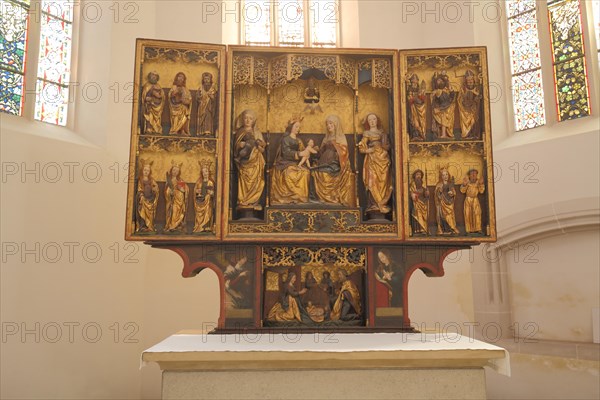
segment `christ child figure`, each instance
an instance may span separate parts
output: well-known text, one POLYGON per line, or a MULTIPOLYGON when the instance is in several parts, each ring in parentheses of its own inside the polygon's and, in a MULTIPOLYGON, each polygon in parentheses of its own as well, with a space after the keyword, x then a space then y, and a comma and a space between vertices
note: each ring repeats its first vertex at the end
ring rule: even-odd
POLYGON ((311 154, 317 154, 318 152, 318 148, 315 148, 314 141, 315 140, 310 139, 307 144, 307 145, 304 150, 300 151, 298 154, 301 158, 301 159, 298 165, 299 167, 305 164, 309 168, 311 167, 310 162, 310 158, 311 154))

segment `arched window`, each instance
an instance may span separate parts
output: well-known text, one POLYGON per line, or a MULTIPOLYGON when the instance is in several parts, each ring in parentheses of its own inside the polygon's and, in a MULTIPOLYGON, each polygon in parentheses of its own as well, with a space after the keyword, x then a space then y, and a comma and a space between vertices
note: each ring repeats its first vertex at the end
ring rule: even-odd
POLYGON ((545 125, 549 118, 555 118, 558 122, 580 118, 591 114, 588 69, 586 62, 587 50, 592 46, 584 36, 585 21, 582 17, 582 10, 591 13, 592 3, 579 0, 549 0, 545 1, 527 0, 506 0, 508 35, 510 53, 515 130, 520 131, 545 125), (544 78, 546 74, 553 77, 553 87, 544 87, 544 78), (544 47, 539 44, 545 42, 549 44, 544 47), (546 99, 553 94, 553 100, 546 99), (552 103, 554 110, 548 108, 552 103), (587 10, 581 9, 587 6, 587 10))
POLYGON ((266 46, 327 47, 337 47, 340 43, 340 35, 339 24, 340 10, 338 0, 279 0, 275 1, 241 1, 241 33, 242 43, 248 45, 266 46))
POLYGON ((0 95, 0 111, 61 126, 66 126, 69 100, 69 81, 70 83, 74 9, 75 2, 68 0, 1 0, 2 19, 0 21, 0 80, 1 84, 0 95))

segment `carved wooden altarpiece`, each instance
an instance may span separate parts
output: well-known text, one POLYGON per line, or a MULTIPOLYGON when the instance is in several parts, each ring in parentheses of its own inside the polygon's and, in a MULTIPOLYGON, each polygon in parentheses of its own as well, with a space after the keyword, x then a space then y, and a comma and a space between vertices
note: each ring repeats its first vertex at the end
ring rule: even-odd
POLYGON ((408 312, 408 280, 417 269, 429 276, 443 276, 443 260, 453 251, 496 240, 487 58, 484 47, 407 50, 286 48, 231 46, 138 39, 136 49, 135 80, 130 159, 131 177, 128 188, 126 239, 146 242, 150 246, 174 250, 184 259, 183 277, 193 277, 207 267, 217 274, 220 287, 220 314, 216 332, 247 330, 280 330, 362 332, 411 330, 408 312))

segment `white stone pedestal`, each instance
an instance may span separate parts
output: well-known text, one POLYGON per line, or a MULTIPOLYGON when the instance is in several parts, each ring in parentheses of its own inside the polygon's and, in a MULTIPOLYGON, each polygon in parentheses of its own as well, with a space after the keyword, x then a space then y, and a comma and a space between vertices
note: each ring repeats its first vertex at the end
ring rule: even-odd
POLYGON ((163 399, 476 399, 486 399, 484 368, 487 364, 502 374, 509 374, 508 353, 502 348, 458 335, 384 333, 378 334, 334 334, 220 335, 180 334, 172 336, 144 352, 142 356, 144 362, 157 362, 163 371, 162 393, 163 399))

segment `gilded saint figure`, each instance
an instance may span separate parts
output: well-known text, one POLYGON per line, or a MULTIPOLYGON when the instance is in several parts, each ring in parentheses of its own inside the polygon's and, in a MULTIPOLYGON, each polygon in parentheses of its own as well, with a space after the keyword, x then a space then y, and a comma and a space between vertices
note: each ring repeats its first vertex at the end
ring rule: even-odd
POLYGON ((480 134, 479 116, 480 110, 480 105, 482 97, 481 90, 477 84, 474 72, 470 70, 467 70, 464 77, 464 82, 458 94, 458 103, 461 132, 461 138, 466 139, 477 139, 480 134))
POLYGON ((248 258, 244 256, 235 263, 232 259, 230 262, 224 269, 224 283, 226 299, 225 304, 228 309, 246 309, 252 307, 252 295, 253 291, 252 286, 252 280, 251 267, 247 265, 248 258))
POLYGON ((366 212, 378 212, 384 214, 390 213, 391 209, 388 204, 390 200, 393 190, 392 183, 391 162, 389 153, 390 145, 388 137, 383 131, 381 122, 379 118, 376 114, 371 113, 367 115, 362 138, 358 145, 359 152, 365 154, 363 169, 363 182, 367 192, 368 202, 366 212))
POLYGON ((360 292, 354 283, 349 279, 349 275, 347 271, 343 269, 337 270, 338 282, 341 285, 332 309, 330 317, 332 321, 344 321, 361 320, 361 309, 362 311, 360 292))
POLYGON ((233 148, 234 161, 238 172, 238 185, 237 202, 238 208, 254 209, 259 210, 263 207, 259 204, 265 185, 265 180, 264 176, 265 162, 264 154, 266 143, 261 132, 256 127, 257 120, 255 111, 249 110, 245 110, 241 114, 238 120, 241 121, 241 125, 236 131, 233 148))
POLYGON ((456 98, 456 92, 451 89, 449 78, 445 71, 437 72, 433 75, 433 91, 431 96, 432 118, 432 131, 441 139, 450 139, 454 138, 453 130, 454 126, 456 98))
POLYGON ((301 322, 307 318, 307 314, 301 302, 301 296, 307 292, 307 289, 297 290, 296 287, 297 275, 293 272, 289 272, 287 279, 286 279, 280 292, 279 300, 271 309, 268 314, 267 319, 271 321, 283 322, 290 321, 294 321, 301 322))
POLYGON ((317 201, 328 204, 338 204, 350 207, 355 207, 357 200, 356 194, 355 175, 351 167, 349 153, 349 149, 346 137, 342 129, 340 118, 336 115, 329 115, 325 121, 326 134, 319 147, 316 164, 312 169, 312 173, 317 201))
POLYGON ((194 200, 195 222, 193 230, 194 233, 207 232, 211 232, 214 218, 215 183, 210 174, 210 161, 204 160, 199 162, 200 168, 200 176, 196 182, 194 188, 194 200))
POLYGON ((305 275, 304 288, 305 286, 306 292, 301 297, 302 303, 305 308, 310 319, 315 322, 322 322, 330 318, 330 300, 327 291, 322 288, 317 281, 312 271, 308 271, 305 275))
POLYGON ((311 155, 316 154, 318 154, 318 152, 316 148, 315 149, 315 144, 313 139, 309 139, 305 148, 304 153, 303 151, 304 155, 301 158, 299 164, 298 162, 298 166, 302 166, 305 165, 309 168, 311 168, 311 164, 310 161, 311 155))
POLYGON ((213 75, 208 72, 202 73, 202 82, 197 92, 198 110, 197 125, 196 127, 198 135, 211 135, 214 133, 217 108, 217 86, 213 82, 213 75))
POLYGON ((413 235, 417 235, 421 234, 428 235, 429 199, 430 197, 429 190, 424 182, 424 172, 418 169, 412 173, 412 181, 409 188, 411 203, 412 201, 411 218, 411 226, 413 235))
POLYGON ((320 98, 320 92, 318 87, 316 83, 316 79, 312 76, 310 76, 307 81, 307 85, 304 91, 304 103, 307 104, 304 111, 308 111, 312 114, 315 114, 315 111, 323 112, 319 104, 320 98))
POLYGON ((415 74, 409 74, 407 81, 407 100, 408 110, 409 130, 410 140, 417 141, 422 141, 426 140, 426 97, 425 90, 426 88, 424 79, 420 84, 419 81, 419 77, 415 74))
POLYGON ((394 262, 388 249, 382 249, 377 252, 377 266, 375 270, 375 278, 379 286, 376 290, 376 306, 381 307, 403 307, 403 284, 405 271, 403 267, 394 262))
POLYGON ((439 180, 435 188, 436 219, 437 225, 437 235, 452 234, 459 234, 456 224, 455 210, 454 207, 456 195, 454 177, 450 176, 448 169, 445 167, 441 167, 439 174, 439 180))
POLYGON ((181 177, 181 171, 182 163, 175 163, 173 160, 171 169, 167 172, 165 186, 166 212, 166 219, 164 231, 167 232, 183 232, 185 228, 185 219, 189 189, 186 182, 181 177))
POLYGON ((168 94, 170 114, 170 119, 171 125, 169 133, 174 134, 188 136, 190 135, 190 117, 192 105, 192 99, 191 92, 187 89, 186 84, 187 79, 185 74, 182 72, 178 72, 174 79, 173 85, 168 94))
POLYGON ((319 288, 326 293, 329 300, 329 304, 326 308, 326 318, 329 319, 330 317, 330 311, 337 298, 335 291, 335 286, 331 276, 330 272, 326 271, 323 271, 321 279, 319 283, 319 288))
POLYGON ((465 194, 464 207, 464 211, 465 229, 467 234, 472 233, 482 233, 482 211, 478 195, 484 193, 485 189, 483 178, 478 178, 478 171, 475 169, 471 169, 468 173, 468 178, 465 177, 461 186, 460 187, 460 191, 465 194))
POLYGON ((270 199, 270 203, 274 205, 307 203, 309 200, 309 190, 310 170, 306 165, 297 166, 302 157, 310 155, 310 152, 306 150, 303 141, 298 137, 301 125, 301 118, 294 118, 289 121, 277 152, 271 176, 270 199))
POLYGON ((308 271, 305 275, 304 285, 307 291, 302 297, 302 301, 305 306, 313 306, 327 308, 329 307, 329 297, 327 291, 322 288, 314 275, 312 271, 308 271))
POLYGON ((150 72, 147 77, 148 81, 143 87, 142 92, 143 114, 144 121, 143 134, 162 134, 162 114, 165 103, 165 95, 159 83, 159 75, 155 72, 150 72))
POLYGON ((138 178, 136 197, 137 212, 136 215, 136 232, 142 233, 147 232, 155 232, 156 230, 154 224, 159 195, 159 187, 152 175, 152 167, 153 161, 147 161, 141 160, 141 166, 138 178))

